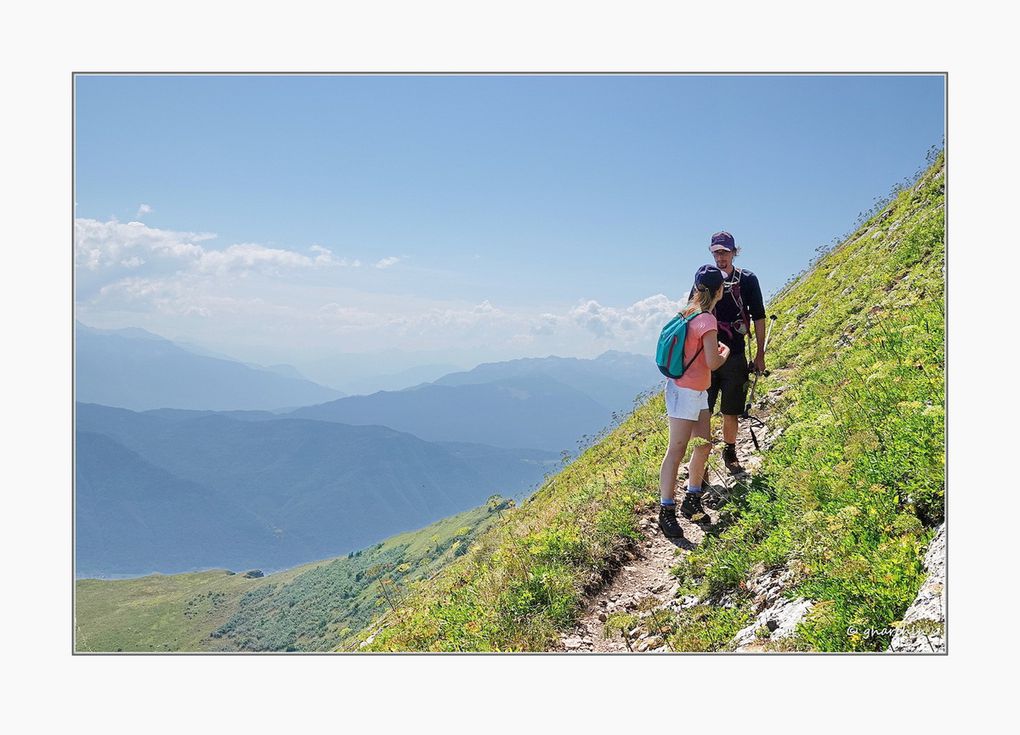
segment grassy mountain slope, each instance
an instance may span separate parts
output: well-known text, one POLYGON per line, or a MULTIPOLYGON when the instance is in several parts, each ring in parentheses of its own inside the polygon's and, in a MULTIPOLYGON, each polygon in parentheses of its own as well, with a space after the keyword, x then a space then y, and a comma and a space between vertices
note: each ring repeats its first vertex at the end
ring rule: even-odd
POLYGON ((238 651, 331 650, 354 638, 388 600, 397 605, 410 581, 427 577, 465 551, 469 542, 508 509, 508 502, 494 499, 489 505, 447 518, 417 531, 398 535, 370 548, 340 558, 312 563, 263 577, 248 577, 221 569, 188 574, 160 575, 113 581, 89 579, 76 581, 76 651, 238 651))
MULTIPOLYGON (((921 583, 921 556, 932 526, 943 516, 944 389, 943 161, 941 155, 927 172, 771 302, 769 312, 778 317, 768 360, 775 375, 761 387, 788 386, 769 421, 782 432, 752 485, 732 494, 724 520, 676 571, 684 587, 708 598, 729 595, 730 606, 699 605, 671 622, 672 650, 717 650, 751 619, 743 583, 754 568, 785 566, 795 572, 795 590, 818 603, 790 646, 810 650, 882 650, 889 636, 847 636, 847 625, 884 629, 899 619, 921 583)), ((658 470, 668 437, 661 395, 653 395, 616 428, 543 486, 528 502, 478 538, 469 553, 413 593, 370 640, 368 650, 547 650, 573 622, 584 595, 614 563, 617 552, 638 535, 633 513, 656 499, 658 470)))
MULTIPOLYGON (((920 179, 772 301, 769 311, 778 317, 770 353, 777 374, 762 383, 765 391, 782 383, 787 386, 771 421, 782 434, 764 458, 764 471, 749 490, 733 500, 734 523, 687 556, 676 572, 689 592, 698 595, 736 593, 752 569, 786 566, 795 573, 792 595, 819 601, 789 646, 813 650, 884 650, 891 635, 847 635, 847 628, 886 630, 899 620, 923 581, 921 559, 933 527, 944 517, 944 170, 941 156, 920 179)), ((707 634, 714 627, 709 615, 701 621, 707 634)))

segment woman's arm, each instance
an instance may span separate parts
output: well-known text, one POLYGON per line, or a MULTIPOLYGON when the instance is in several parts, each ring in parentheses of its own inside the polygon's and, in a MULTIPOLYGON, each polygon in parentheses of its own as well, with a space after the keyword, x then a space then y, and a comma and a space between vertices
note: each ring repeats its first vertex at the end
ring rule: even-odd
POLYGON ((704 352, 707 364, 710 370, 714 371, 723 365, 728 357, 731 349, 725 344, 721 345, 721 352, 717 337, 717 331, 713 330, 704 334, 702 339, 704 352))

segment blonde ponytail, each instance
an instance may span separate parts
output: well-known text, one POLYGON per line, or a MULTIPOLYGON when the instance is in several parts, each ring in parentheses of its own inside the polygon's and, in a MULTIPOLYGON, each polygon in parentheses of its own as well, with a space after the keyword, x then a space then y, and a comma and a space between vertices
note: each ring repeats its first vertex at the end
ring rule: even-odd
POLYGON ((694 287, 694 292, 693 296, 689 301, 683 312, 684 316, 688 316, 696 311, 706 312, 710 311, 714 294, 708 287, 697 284, 694 287))

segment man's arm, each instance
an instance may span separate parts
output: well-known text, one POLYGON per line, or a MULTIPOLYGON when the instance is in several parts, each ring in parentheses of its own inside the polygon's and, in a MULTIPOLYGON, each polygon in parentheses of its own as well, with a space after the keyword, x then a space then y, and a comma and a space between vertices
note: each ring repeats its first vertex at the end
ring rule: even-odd
POLYGON ((747 305, 750 316, 753 320, 757 351, 753 361, 755 371, 764 372, 766 368, 765 359, 766 315, 759 283, 756 276, 752 275, 748 283, 753 287, 749 289, 747 305))
POLYGON ((765 365, 765 349, 766 319, 758 319, 753 322, 756 342, 757 344, 757 351, 753 361, 755 371, 760 372, 764 372, 766 368, 765 365))

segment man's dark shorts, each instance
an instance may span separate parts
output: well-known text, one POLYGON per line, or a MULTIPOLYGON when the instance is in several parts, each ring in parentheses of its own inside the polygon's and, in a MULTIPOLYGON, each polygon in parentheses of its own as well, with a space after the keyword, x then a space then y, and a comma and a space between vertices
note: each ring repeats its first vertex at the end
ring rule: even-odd
POLYGON ((733 350, 724 364, 718 369, 712 373, 712 383, 707 392, 708 403, 710 412, 714 413, 717 396, 722 390, 721 413, 728 415, 740 415, 744 412, 748 387, 748 378, 750 374, 746 358, 743 350, 733 350))

